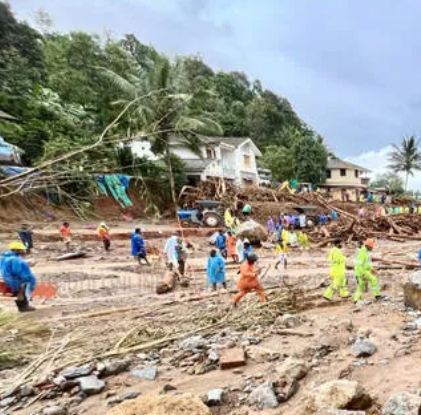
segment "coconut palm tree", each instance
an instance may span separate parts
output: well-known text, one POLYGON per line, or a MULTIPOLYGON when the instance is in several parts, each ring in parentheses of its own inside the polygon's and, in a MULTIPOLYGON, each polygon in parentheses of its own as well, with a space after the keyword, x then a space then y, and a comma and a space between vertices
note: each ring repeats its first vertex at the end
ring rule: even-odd
POLYGON ((409 175, 413 175, 416 170, 421 170, 421 153, 419 149, 419 140, 417 140, 415 136, 411 136, 407 138, 404 138, 400 146, 394 145, 392 150, 389 155, 389 162, 390 160, 389 168, 396 173, 402 172, 405 173, 405 191, 407 190, 408 182, 409 175))
POLYGON ((107 70, 103 71, 121 93, 123 98, 117 102, 124 105, 137 99, 129 113, 128 126, 132 135, 141 134, 148 137, 152 144, 152 151, 164 156, 167 167, 172 199, 176 209, 177 201, 174 178, 171 160, 171 145, 175 143, 189 149, 195 153, 200 155, 200 146, 203 142, 202 135, 222 134, 222 129, 211 117, 198 109, 193 109, 190 104, 194 96, 190 92, 183 59, 178 59, 172 63, 167 57, 157 54, 153 54, 146 68, 137 68, 136 72, 125 78, 107 70))

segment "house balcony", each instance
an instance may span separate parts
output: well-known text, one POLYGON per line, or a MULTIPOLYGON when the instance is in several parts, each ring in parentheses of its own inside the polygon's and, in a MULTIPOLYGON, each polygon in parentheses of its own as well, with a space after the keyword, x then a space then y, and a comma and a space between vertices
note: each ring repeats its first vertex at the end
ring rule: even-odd
POLYGON ((227 179, 235 179, 236 177, 236 173, 235 169, 230 168, 226 167, 223 167, 222 171, 223 173, 223 177, 227 179))

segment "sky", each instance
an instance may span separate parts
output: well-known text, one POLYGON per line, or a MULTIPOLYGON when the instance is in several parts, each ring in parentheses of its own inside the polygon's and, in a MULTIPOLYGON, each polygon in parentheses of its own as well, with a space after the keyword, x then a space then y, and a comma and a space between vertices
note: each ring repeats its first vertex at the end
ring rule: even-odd
MULTIPOLYGON (((134 32, 141 42, 154 45, 158 50, 173 56, 180 54, 198 54, 214 69, 243 71, 252 79, 260 79, 264 86, 289 99, 299 116, 327 139, 328 146, 339 156, 371 169, 373 176, 386 170, 388 152, 392 143, 399 144, 403 137, 414 134, 421 137, 421 85, 420 79, 421 55, 421 26, 418 19, 421 14, 421 1, 415 0, 143 0, 8 0, 19 18, 31 21, 36 11, 42 8, 53 17, 55 29, 60 31, 81 30, 103 34, 111 32, 115 37, 134 32)), ((421 172, 410 179, 410 186, 421 189, 421 172)))

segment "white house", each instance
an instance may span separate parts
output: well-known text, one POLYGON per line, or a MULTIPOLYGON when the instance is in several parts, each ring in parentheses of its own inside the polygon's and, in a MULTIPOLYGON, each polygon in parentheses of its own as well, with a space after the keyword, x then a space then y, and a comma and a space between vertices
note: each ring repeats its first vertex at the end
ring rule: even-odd
POLYGON ((204 140, 200 156, 181 145, 178 145, 175 141, 172 147, 172 152, 178 156, 185 163, 187 176, 191 184, 196 184, 209 178, 221 178, 232 182, 240 186, 255 185, 259 185, 259 175, 257 170, 256 157, 261 157, 261 152, 250 138, 238 137, 219 137, 217 138, 208 138, 204 140))
MULTIPOLYGON (((250 138, 238 137, 211 137, 209 138, 203 138, 203 144, 200 148, 200 154, 196 154, 182 144, 178 143, 175 138, 171 145, 171 151, 176 155, 184 162, 186 174, 190 184, 194 185, 209 178, 221 178, 230 181, 240 186, 253 185, 260 185, 260 179, 255 158, 261 156, 261 152, 250 138)), ((135 140, 132 144, 132 150, 135 155, 146 158, 150 160, 155 160, 158 158, 152 153, 150 143, 146 141, 135 140)))

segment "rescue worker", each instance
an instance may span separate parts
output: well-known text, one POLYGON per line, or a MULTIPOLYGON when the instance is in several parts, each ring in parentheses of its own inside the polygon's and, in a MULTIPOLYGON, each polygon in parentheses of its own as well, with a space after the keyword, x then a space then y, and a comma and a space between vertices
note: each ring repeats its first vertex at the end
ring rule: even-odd
POLYGON ((236 246, 236 254, 238 258, 238 262, 240 263, 243 262, 244 258, 243 256, 244 254, 244 243, 245 239, 244 236, 240 235, 237 239, 236 246))
POLYGON ((231 209, 229 209, 229 208, 225 210, 224 216, 225 226, 228 228, 232 228, 234 224, 234 217, 232 216, 231 209))
POLYGON ((184 277, 186 267, 187 253, 185 245, 182 240, 181 241, 179 237, 175 246, 176 256, 178 264, 178 271, 181 277, 184 277))
POLYGON ((59 231, 60 233, 63 241, 66 247, 67 252, 68 251, 70 250, 71 236, 71 231, 70 224, 67 222, 65 222, 60 226, 59 231))
POLYGON ((298 246, 298 242, 296 233, 292 231, 289 234, 288 241, 289 239, 289 245, 294 248, 298 246))
POLYGON ((139 264, 142 264, 141 259, 145 260, 146 264, 150 266, 150 264, 147 258, 146 248, 140 228, 136 228, 134 232, 132 233, 130 237, 131 243, 131 253, 134 258, 138 260, 139 264))
POLYGON ((171 237, 167 239, 164 249, 164 253, 166 257, 166 261, 168 266, 170 266, 171 265, 174 270, 178 270, 179 267, 178 258, 176 247, 178 243, 178 233, 174 232, 171 237))
POLYGON ((380 295, 380 290, 377 278, 375 276, 370 253, 373 249, 375 245, 374 239, 367 239, 358 251, 355 262, 355 273, 357 280, 357 289, 353 297, 353 301, 357 302, 361 300, 365 291, 366 286, 368 284, 376 300, 380 300, 384 298, 384 297, 380 295))
POLYGON ((335 239, 334 246, 329 253, 328 258, 330 265, 330 277, 332 278, 332 282, 330 286, 324 292, 323 296, 326 300, 331 301, 333 296, 337 290, 339 293, 340 297, 345 298, 349 297, 347 286, 346 275, 346 257, 343 253, 341 249, 341 239, 335 239))
POLYGON ((111 244, 110 234, 110 230, 108 226, 107 226, 105 222, 101 222, 98 228, 97 229, 97 233, 98 237, 102 240, 104 247, 105 251, 109 251, 111 244))
POLYGON ((26 249, 26 253, 29 254, 31 249, 33 248, 33 233, 31 229, 30 230, 30 225, 26 224, 21 224, 20 228, 18 230, 18 235, 22 243, 25 245, 26 249))
POLYGON ((225 235, 223 230, 219 230, 219 234, 216 239, 215 244, 215 245, 219 250, 224 259, 228 258, 227 257, 227 246, 226 235, 225 235))
POLYGON ((236 248, 237 243, 237 239, 233 232, 229 230, 227 233, 227 237, 226 240, 228 255, 232 258, 234 262, 238 262, 240 260, 239 259, 236 248))
POLYGON ((273 234, 275 231, 275 223, 272 217, 269 217, 267 223, 267 230, 269 235, 273 234))
POLYGON ((221 284, 226 290, 225 273, 225 262, 223 258, 219 254, 218 256, 215 249, 211 249, 207 264, 207 269, 208 281, 212 287, 212 291, 216 291, 217 287, 217 284, 221 284))
POLYGON ((250 204, 245 204, 242 210, 242 212, 244 217, 247 218, 251 215, 251 212, 252 208, 250 204))
POLYGON ((275 254, 277 257, 277 261, 275 265, 275 269, 277 270, 280 263, 284 265, 284 270, 288 269, 287 268, 287 264, 288 246, 285 242, 281 240, 276 243, 275 248, 275 254))
POLYGON ((300 246, 302 250, 307 250, 309 246, 309 244, 308 235, 304 232, 301 231, 299 234, 298 239, 300 246))
POLYGON ((282 240, 285 244, 288 244, 289 242, 289 234, 288 230, 284 227, 281 232, 281 236, 282 240))
POLYGON ((242 255, 243 261, 241 262, 244 262, 249 254, 253 253, 253 249, 249 240, 245 240, 244 243, 243 253, 242 255))
POLYGON ((15 302, 20 313, 21 312, 30 312, 36 309, 28 304, 32 297, 32 293, 36 286, 36 279, 31 270, 28 264, 22 257, 27 251, 26 246, 20 242, 13 242, 8 245, 9 251, 4 253, 1 258, 0 267, 2 278, 7 287, 12 291, 13 295, 17 297, 15 302))
POLYGON ((234 298, 234 306, 236 307, 243 296, 253 291, 257 294, 261 303, 266 302, 267 298, 264 289, 261 284, 258 277, 259 270, 256 264, 258 258, 255 253, 250 253, 240 267, 240 278, 238 282, 238 286, 239 292, 234 298))

